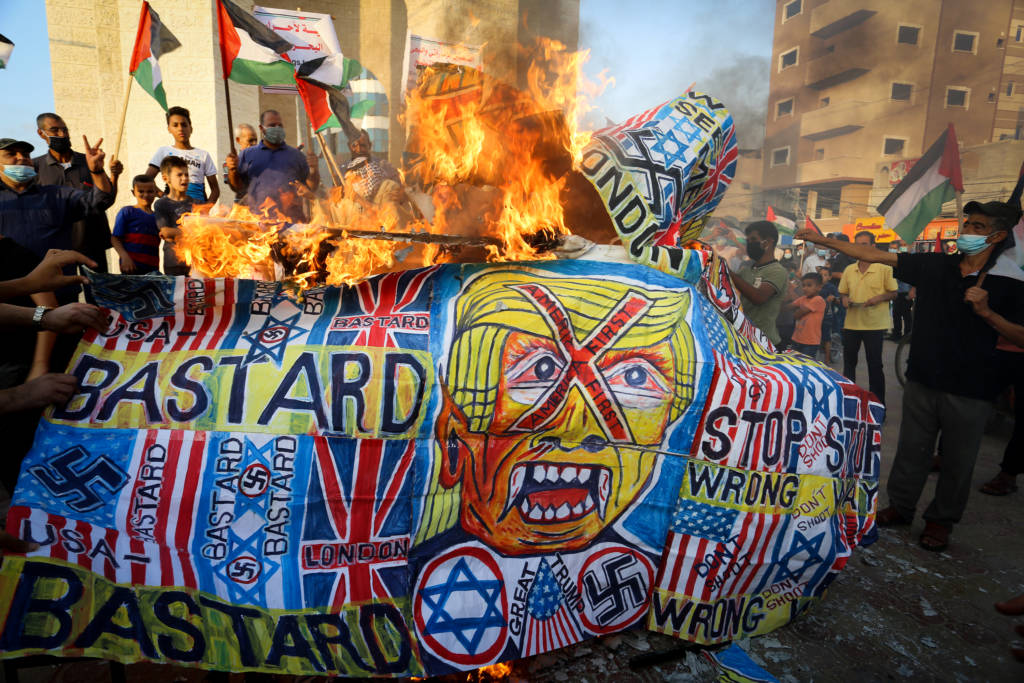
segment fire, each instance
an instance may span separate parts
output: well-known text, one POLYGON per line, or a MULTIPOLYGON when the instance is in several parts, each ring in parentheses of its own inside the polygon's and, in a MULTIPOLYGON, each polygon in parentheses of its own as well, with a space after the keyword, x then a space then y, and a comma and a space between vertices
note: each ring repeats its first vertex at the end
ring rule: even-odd
POLYGON ((467 238, 493 237, 486 248, 466 248, 457 256, 463 260, 524 260, 551 258, 536 246, 569 233, 563 208, 566 175, 578 166, 591 133, 580 128, 580 120, 589 110, 588 100, 612 82, 602 74, 599 85, 585 80, 582 69, 589 53, 568 51, 563 44, 548 40, 539 44, 527 73, 527 92, 519 91, 476 70, 450 65, 433 65, 421 75, 419 87, 407 97, 405 118, 410 130, 409 149, 416 159, 408 173, 434 212, 425 217, 411 200, 377 203, 362 200, 351 178, 342 178, 323 200, 300 188, 280 195, 281 206, 269 201, 257 214, 238 204, 226 215, 189 214, 180 221, 182 232, 175 246, 180 257, 202 276, 286 280, 301 289, 320 284, 344 284, 397 268, 413 268, 451 258, 451 250, 432 244, 382 240, 384 233, 426 233, 467 238), (293 224, 282 213, 303 197, 310 201, 309 223, 293 224))
POLYGON ((503 681, 509 679, 512 673, 512 669, 510 665, 506 663, 497 663, 489 666, 480 668, 477 672, 477 680, 482 682, 489 681, 503 681))

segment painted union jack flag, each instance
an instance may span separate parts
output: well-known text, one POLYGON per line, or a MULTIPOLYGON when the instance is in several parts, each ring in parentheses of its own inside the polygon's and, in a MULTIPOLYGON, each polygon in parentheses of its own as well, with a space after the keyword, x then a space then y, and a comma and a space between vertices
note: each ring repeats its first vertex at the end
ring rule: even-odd
POLYGON ((407 563, 410 533, 413 441, 316 438, 316 459, 308 489, 300 558, 303 575, 303 603, 308 606, 339 607, 347 603, 402 596, 408 593, 407 563))
POLYGON ((352 345, 385 348, 401 348, 423 350, 428 348, 430 294, 432 278, 436 267, 396 272, 364 280, 343 290, 338 313, 331 323, 328 343, 335 345, 352 345))

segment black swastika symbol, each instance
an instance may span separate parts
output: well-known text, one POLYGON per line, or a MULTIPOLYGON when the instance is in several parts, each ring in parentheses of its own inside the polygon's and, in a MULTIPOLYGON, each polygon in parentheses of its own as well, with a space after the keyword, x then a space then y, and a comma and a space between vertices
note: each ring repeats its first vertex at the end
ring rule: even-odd
POLYGON ((92 511, 104 505, 112 494, 116 494, 127 483, 128 475, 104 455, 90 461, 90 453, 80 446, 76 446, 62 452, 42 465, 34 465, 27 470, 53 495, 74 511, 82 513, 92 511))
POLYGON ((603 584, 599 579, 597 571, 587 571, 583 577, 583 586, 587 597, 596 615, 598 625, 605 626, 619 619, 625 614, 635 609, 645 602, 647 587, 639 561, 631 555, 621 555, 603 563, 600 568, 604 576, 603 584))

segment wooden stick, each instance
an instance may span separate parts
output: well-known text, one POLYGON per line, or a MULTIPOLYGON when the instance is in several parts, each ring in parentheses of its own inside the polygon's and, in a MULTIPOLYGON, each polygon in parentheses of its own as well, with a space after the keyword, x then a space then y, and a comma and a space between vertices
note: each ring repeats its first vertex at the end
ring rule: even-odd
MULTIPOLYGON (((439 234, 420 232, 391 232, 371 230, 351 229, 333 225, 316 226, 318 230, 329 233, 334 236, 389 241, 428 243, 452 246, 489 246, 502 247, 501 239, 489 236, 466 236, 439 234)), ((269 229, 276 229, 281 223, 250 220, 238 220, 226 217, 203 216, 198 218, 186 218, 181 225, 187 229, 188 220, 197 220, 204 223, 222 224, 226 226, 233 226, 243 234, 252 234, 258 232, 265 232, 269 229), (255 229, 248 226, 257 226, 255 229)))
POLYGON ((336 163, 336 160, 325 140, 322 132, 315 132, 315 136, 319 142, 321 150, 324 156, 325 162, 331 175, 334 186, 342 186, 342 179, 340 171, 336 163))
MULTIPOLYGON (((959 191, 955 191, 956 207, 958 226, 958 237, 963 229, 963 210, 962 193, 959 191)), ((941 234, 941 227, 940 232, 941 234)))
POLYGON ((234 131, 232 111, 230 96, 230 90, 228 80, 227 78, 223 79, 225 94, 225 99, 229 132, 229 143, 231 153, 236 153, 234 135, 234 131))
POLYGON ((112 160, 118 159, 124 127, 131 89, 134 78, 130 73, 127 77, 127 82, 123 99, 120 121, 112 160))

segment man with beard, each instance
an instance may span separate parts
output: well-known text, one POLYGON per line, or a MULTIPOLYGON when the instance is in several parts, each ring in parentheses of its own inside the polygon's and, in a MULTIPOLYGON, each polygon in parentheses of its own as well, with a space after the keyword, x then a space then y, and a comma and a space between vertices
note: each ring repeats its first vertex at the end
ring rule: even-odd
POLYGON ((776 323, 787 287, 788 273, 775 257, 775 250, 778 240, 778 231, 774 224, 768 221, 758 221, 750 224, 745 229, 747 254, 751 259, 735 275, 733 281, 740 293, 743 311, 753 324, 764 332, 771 342, 776 345, 780 344, 781 337, 776 323))

